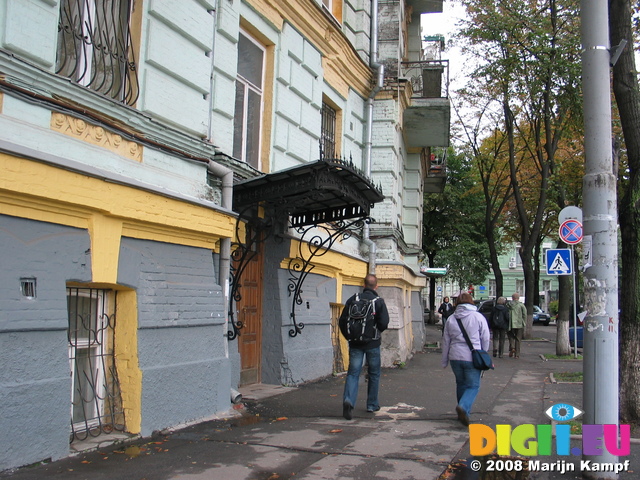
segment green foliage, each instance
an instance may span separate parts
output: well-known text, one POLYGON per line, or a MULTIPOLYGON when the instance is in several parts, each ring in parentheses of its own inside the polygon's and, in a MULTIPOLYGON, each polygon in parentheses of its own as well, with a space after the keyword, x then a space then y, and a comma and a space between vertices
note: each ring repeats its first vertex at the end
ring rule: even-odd
POLYGON ((451 147, 448 152, 447 165, 447 182, 443 194, 425 195, 424 204, 423 233, 423 248, 428 257, 435 259, 433 266, 448 268, 452 281, 462 286, 482 283, 489 272, 489 256, 484 229, 484 201, 481 190, 477 189, 477 183, 472 167, 463 154, 456 154, 451 147))
POLYGON ((559 306, 559 302, 558 300, 554 300, 550 302, 549 303, 548 307, 550 315, 557 315, 559 310, 558 308, 559 306))
POLYGON ((555 379, 560 382, 583 382, 583 372, 558 372, 554 374, 555 379))

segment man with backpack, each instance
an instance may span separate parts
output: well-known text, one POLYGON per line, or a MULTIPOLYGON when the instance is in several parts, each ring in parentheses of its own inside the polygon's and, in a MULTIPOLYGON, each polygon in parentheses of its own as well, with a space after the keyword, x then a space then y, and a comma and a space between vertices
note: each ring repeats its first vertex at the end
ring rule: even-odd
POLYGON ((339 326, 342 334, 349 341, 349 364, 343 396, 343 417, 348 420, 352 420, 352 413, 357 397, 359 380, 365 357, 368 367, 367 412, 375 412, 379 410, 378 394, 381 371, 381 343, 380 334, 388 327, 389 319, 388 311, 385 302, 376 292, 377 284, 377 277, 371 273, 365 277, 363 291, 354 295, 347 300, 339 320, 339 326))

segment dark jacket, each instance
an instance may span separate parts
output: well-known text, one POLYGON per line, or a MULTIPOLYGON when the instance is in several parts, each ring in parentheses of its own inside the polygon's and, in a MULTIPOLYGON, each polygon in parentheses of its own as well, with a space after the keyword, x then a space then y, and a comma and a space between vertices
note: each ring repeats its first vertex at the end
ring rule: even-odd
MULTIPOLYGON (((379 296, 375 290, 365 288, 360 295, 361 298, 368 299, 378 298, 375 303, 375 316, 371 321, 367 321, 365 328, 365 332, 372 332, 369 336, 374 337, 374 323, 380 333, 387 329, 389 322, 389 316, 387 308, 383 298, 379 296)), ((343 335, 346 339, 347 322, 349 307, 355 300, 356 295, 354 293, 347 301, 339 319, 339 327, 343 335)), ((382 339, 378 338, 364 342, 349 341, 350 345, 366 349, 380 347, 382 339)))
POLYGON ((443 321, 447 319, 454 312, 454 308, 452 304, 450 303, 445 303, 443 302, 440 306, 438 310, 438 314, 439 313, 442 315, 443 321))
POLYGON ((492 311, 490 325, 492 329, 497 329, 508 330, 510 323, 510 312, 507 306, 503 304, 496 304, 492 311))

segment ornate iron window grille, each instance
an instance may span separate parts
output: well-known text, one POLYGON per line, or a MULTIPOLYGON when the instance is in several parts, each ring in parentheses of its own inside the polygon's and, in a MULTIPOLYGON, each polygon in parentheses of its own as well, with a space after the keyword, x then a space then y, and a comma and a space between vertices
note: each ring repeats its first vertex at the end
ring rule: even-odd
POLYGON ((60 7, 56 68, 56 73, 69 78, 74 82, 128 105, 134 105, 139 95, 139 86, 136 63, 131 42, 130 20, 131 0, 61 0, 60 7))
POLYGON ((321 128, 320 151, 321 151, 320 158, 323 159, 332 159, 335 157, 336 139, 335 141, 336 120, 337 114, 336 110, 331 107, 327 104, 323 102, 321 112, 321 128))
MULTIPOLYGON (((69 358, 73 381, 72 384, 71 441, 96 437, 103 433, 110 433, 114 431, 124 431, 125 425, 119 381, 115 364, 113 335, 116 321, 115 314, 107 311, 109 291, 85 288, 67 288, 69 325, 68 333, 69 358)), ((115 312, 115 304, 111 310, 115 312)))

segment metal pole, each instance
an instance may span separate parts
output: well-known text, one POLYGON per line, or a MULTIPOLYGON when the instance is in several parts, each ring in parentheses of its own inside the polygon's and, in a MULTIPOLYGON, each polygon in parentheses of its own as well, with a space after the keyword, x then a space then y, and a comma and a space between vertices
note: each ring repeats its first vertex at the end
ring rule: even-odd
MULTIPOLYGON (((584 271, 584 295, 587 314, 583 328, 584 381, 583 390, 584 424, 619 424, 618 369, 618 295, 617 220, 616 177, 613 173, 610 86, 610 56, 609 49, 608 0, 581 0, 581 17, 584 119, 585 125, 585 174, 583 182, 584 235, 592 235, 592 266, 584 271)), ((583 459, 598 463, 618 462, 618 457, 609 453, 603 446, 601 455, 583 455, 583 459)), ((619 478, 615 472, 583 472, 584 478, 613 479, 619 478)))
POLYGON ((572 269, 573 291, 573 320, 572 320, 574 339, 574 358, 578 359, 577 358, 577 351, 578 347, 577 336, 577 323, 576 318, 578 309, 577 296, 576 271, 577 266, 575 261, 574 248, 573 244, 571 244, 571 264, 573 265, 572 269))

